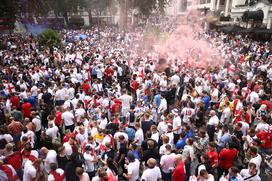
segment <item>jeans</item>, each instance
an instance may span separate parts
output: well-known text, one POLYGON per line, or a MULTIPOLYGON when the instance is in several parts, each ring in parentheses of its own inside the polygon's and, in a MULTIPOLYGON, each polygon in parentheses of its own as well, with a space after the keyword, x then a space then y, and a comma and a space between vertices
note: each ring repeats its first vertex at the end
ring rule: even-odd
POLYGON ((166 173, 162 171, 161 174, 162 172, 162 177, 163 181, 172 181, 172 175, 170 171, 170 173, 166 173))

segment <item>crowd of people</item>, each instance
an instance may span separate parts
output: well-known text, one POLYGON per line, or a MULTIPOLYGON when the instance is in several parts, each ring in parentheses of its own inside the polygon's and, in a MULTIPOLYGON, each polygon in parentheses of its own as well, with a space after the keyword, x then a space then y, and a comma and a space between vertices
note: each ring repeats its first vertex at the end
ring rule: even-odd
MULTIPOLYGON (((191 181, 195 180, 202 181, 272 181, 272 114, 271 110, 272 62, 272 50, 269 42, 256 42, 245 36, 223 34, 216 32, 197 32, 194 38, 207 42, 218 51, 216 57, 220 58, 211 65, 207 62, 206 66, 197 66, 177 55, 171 55, 174 51, 163 57, 153 49, 145 48, 143 41, 146 26, 123 32, 111 27, 95 28, 88 30, 61 30, 64 46, 60 48, 41 47, 36 38, 30 35, 14 34, 1 37, 0 64, 1 68, 0 93, 0 181, 45 181, 115 181, 119 180, 138 181, 191 181), (74 38, 82 34, 87 37, 81 38, 74 38)), ((167 19, 155 24, 164 32, 171 32, 178 25, 167 19)), ((198 61, 202 61, 200 55, 198 61)))

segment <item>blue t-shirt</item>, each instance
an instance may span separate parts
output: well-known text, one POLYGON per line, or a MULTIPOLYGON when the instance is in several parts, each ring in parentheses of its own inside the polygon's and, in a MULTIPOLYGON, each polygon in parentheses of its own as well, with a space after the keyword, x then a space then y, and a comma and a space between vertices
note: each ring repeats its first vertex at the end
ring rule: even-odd
POLYGON ((186 136, 185 138, 178 140, 178 142, 176 144, 176 148, 179 149, 183 149, 186 144, 186 136))
POLYGON ((202 100, 204 102, 205 108, 204 106, 205 111, 207 111, 209 106, 210 106, 210 100, 209 95, 208 97, 207 95, 203 97, 202 100))
POLYGON ((158 108, 161 102, 161 99, 159 94, 158 94, 154 96, 154 100, 156 104, 156 105, 158 108))

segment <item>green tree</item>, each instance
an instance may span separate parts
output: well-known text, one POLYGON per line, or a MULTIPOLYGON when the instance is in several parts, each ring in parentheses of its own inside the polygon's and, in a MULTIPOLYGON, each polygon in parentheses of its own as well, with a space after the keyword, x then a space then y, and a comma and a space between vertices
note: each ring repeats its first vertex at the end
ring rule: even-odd
POLYGON ((56 31, 51 29, 47 29, 43 31, 38 37, 38 41, 40 46, 47 47, 49 47, 51 49, 54 47, 60 47, 61 45, 61 38, 60 34, 56 31))
POLYGON ((142 15, 146 17, 150 16, 153 13, 151 12, 156 12, 160 14, 164 14, 166 6, 170 3, 171 0, 132 0, 131 7, 132 8, 137 8, 142 15))
POLYGON ((103 12, 107 11, 113 0, 85 0, 85 3, 84 3, 86 10, 87 11, 89 15, 90 23, 92 23, 93 16, 92 18, 92 16, 93 14, 97 16, 97 17, 101 15, 103 12))

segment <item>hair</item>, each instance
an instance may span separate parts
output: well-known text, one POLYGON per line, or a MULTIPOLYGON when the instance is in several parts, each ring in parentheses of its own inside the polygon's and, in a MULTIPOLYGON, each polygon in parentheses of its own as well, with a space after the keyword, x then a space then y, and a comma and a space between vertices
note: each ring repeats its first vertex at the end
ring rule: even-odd
POLYGON ((233 167, 230 168, 232 172, 236 174, 239 173, 239 169, 238 168, 233 166, 233 167))
POLYGON ((258 148, 254 146, 253 146, 249 148, 251 153, 257 154, 258 152, 258 148))
POLYGON ((192 138, 188 138, 187 140, 189 145, 192 145, 194 141, 192 138))
POLYGON ((56 163, 50 163, 50 169, 52 170, 56 170, 58 168, 56 163))
POLYGON ((134 162, 135 161, 135 157, 133 153, 129 153, 127 156, 127 157, 130 162, 134 162))
POLYGON ((148 141, 147 142, 148 148, 153 149, 154 147, 154 142, 150 140, 148 141))
POLYGON ((120 139, 118 140, 124 141, 125 139, 126 138, 122 135, 121 134, 118 138, 120 139))
POLYGON ((203 169, 200 171, 200 176, 203 176, 207 174, 208 173, 207 170, 203 169))
POLYGON ((168 144, 165 146, 166 150, 172 151, 171 150, 171 146, 172 145, 168 144))
POLYGON ((252 167, 256 168, 256 164, 252 162, 249 162, 248 167, 252 167))
POLYGON ((76 174, 78 175, 82 175, 84 172, 83 168, 81 167, 76 167, 76 174))

